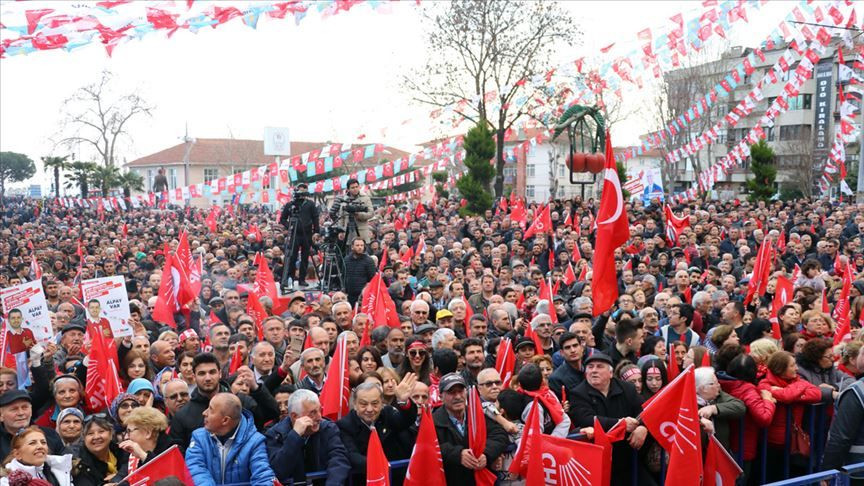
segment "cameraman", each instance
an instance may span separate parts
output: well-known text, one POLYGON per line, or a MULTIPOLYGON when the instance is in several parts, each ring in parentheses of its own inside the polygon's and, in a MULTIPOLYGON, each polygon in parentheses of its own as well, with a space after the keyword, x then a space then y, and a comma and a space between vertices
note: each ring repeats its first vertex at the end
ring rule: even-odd
POLYGON ((369 227, 368 221, 373 215, 371 198, 367 195, 360 195, 360 189, 359 182, 355 179, 349 179, 347 182, 347 192, 345 196, 336 200, 331 208, 331 217, 338 226, 346 229, 346 241, 353 241, 354 237, 359 237, 368 245, 372 237, 372 233, 369 227), (349 223, 352 217, 355 224, 355 228, 349 228, 349 223))
POLYGON ((306 285, 305 281, 312 242, 312 236, 319 231, 319 218, 317 206, 308 197, 308 185, 301 182, 295 186, 293 200, 285 204, 280 215, 279 223, 286 227, 291 217, 297 217, 296 234, 290 256, 286 254, 288 276, 293 279, 296 266, 298 252, 300 252, 299 274, 297 280, 298 286, 302 287, 306 285))

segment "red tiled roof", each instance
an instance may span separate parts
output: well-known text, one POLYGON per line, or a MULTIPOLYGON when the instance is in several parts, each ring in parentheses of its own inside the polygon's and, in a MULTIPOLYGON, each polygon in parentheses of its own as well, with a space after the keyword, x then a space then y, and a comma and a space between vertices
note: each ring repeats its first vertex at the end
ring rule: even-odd
MULTIPOLYGON (((192 146, 189 158, 190 165, 195 166, 227 165, 244 166, 264 165, 273 161, 274 157, 263 154, 263 141, 259 140, 198 138, 192 146)), ((174 146, 147 156, 134 160, 126 164, 127 167, 144 167, 182 164, 187 144, 181 143, 174 146)), ((328 143, 293 141, 290 144, 292 155, 298 155, 324 147, 328 143)), ((410 153, 388 146, 384 146, 384 151, 372 160, 377 162, 383 159, 394 160, 410 153)))

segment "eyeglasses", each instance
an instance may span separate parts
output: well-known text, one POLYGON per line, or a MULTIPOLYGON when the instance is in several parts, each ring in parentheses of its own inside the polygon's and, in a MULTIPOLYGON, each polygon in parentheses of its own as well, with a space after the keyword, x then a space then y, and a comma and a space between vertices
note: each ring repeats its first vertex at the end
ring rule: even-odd
POLYGON ((425 357, 427 353, 425 352, 427 351, 419 350, 410 350, 408 353, 410 357, 425 357))
POLYGON ((139 403, 131 401, 125 401, 118 406, 119 409, 133 409, 137 408, 141 406, 139 403))
POLYGON ((502 386, 503 383, 502 380, 492 380, 494 381, 490 381, 482 383, 478 383, 479 386, 486 387, 498 386, 502 386))
POLYGON ((173 401, 175 401, 181 398, 187 398, 191 395, 187 392, 179 392, 168 396, 167 397, 167 398, 173 401))

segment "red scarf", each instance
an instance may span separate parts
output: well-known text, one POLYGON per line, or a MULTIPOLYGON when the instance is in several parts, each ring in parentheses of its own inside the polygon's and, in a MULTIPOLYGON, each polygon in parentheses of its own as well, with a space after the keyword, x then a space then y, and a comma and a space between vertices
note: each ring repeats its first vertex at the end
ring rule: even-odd
POLYGON ((537 398, 543 406, 549 413, 552 420, 557 426, 563 419, 564 413, 563 408, 560 402, 551 390, 544 384, 538 391, 528 391, 518 387, 517 392, 524 394, 532 398, 537 398))

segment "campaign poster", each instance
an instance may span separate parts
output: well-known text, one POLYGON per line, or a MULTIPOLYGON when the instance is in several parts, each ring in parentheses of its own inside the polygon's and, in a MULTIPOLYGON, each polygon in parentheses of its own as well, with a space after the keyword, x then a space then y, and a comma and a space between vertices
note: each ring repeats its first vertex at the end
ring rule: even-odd
POLYGON ((88 324, 98 325, 106 338, 129 337, 133 336, 133 330, 129 321, 130 317, 129 304, 124 276, 112 276, 92 279, 83 281, 81 285, 83 296, 83 302, 86 307, 86 316, 88 324))
POLYGON ((36 343, 50 340, 53 336, 53 332, 46 299, 42 286, 41 279, 5 288, 0 290, 0 298, 2 302, 8 333, 6 337, 9 344, 10 351, 14 354, 29 350, 36 343))
POLYGON ((662 184, 662 176, 660 168, 646 168, 642 177, 643 190, 641 196, 644 203, 648 204, 651 200, 658 199, 662 201, 664 198, 664 190, 662 184))

